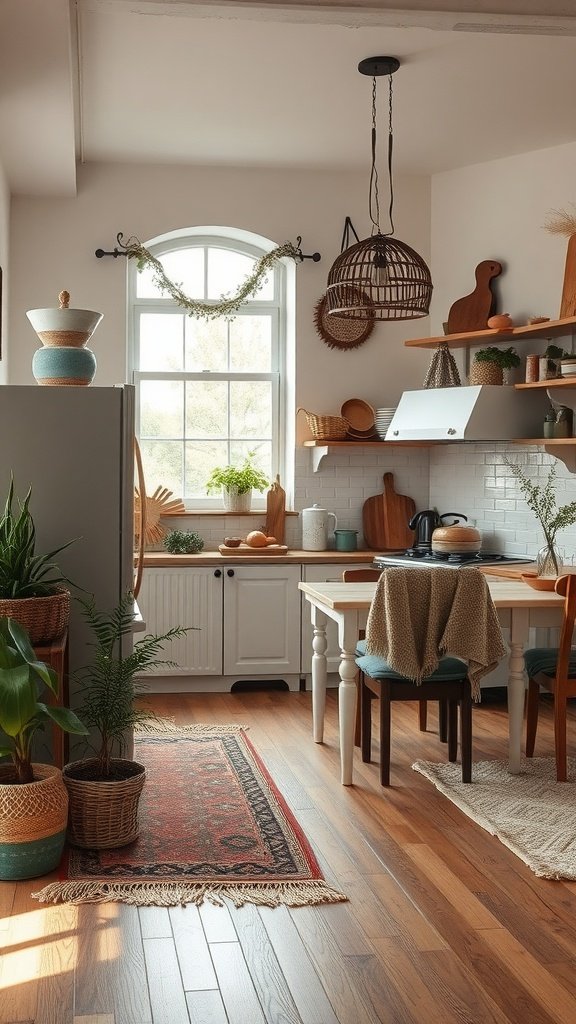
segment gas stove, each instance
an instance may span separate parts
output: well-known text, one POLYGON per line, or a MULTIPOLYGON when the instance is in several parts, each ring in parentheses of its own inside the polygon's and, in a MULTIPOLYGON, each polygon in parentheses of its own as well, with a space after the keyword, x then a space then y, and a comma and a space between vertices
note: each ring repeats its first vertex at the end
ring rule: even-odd
POLYGON ((403 552, 392 552, 375 556, 372 564, 377 568, 384 568, 388 566, 416 566, 447 566, 457 568, 461 566, 488 565, 526 564, 534 561, 530 557, 514 556, 509 556, 497 553, 484 552, 474 553, 444 553, 410 548, 403 552))

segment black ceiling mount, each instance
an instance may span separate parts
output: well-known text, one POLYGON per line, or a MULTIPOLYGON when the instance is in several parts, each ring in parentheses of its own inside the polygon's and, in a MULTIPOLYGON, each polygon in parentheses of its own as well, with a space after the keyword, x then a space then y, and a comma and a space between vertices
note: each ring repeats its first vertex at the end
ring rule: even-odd
POLYGON ((359 62, 358 67, 358 71, 363 74, 372 77, 376 77, 395 73, 400 68, 400 62, 396 57, 382 56, 366 58, 359 62))

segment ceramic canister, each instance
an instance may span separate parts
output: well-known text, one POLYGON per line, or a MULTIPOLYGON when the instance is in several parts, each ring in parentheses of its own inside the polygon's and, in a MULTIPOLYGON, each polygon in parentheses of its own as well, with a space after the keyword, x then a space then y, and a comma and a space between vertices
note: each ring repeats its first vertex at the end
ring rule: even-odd
POLYGON ((93 380, 96 370, 96 359, 93 352, 88 348, 62 347, 45 347, 35 351, 32 362, 32 372, 39 385, 89 385, 93 380))
POLYGON ((337 526, 337 519, 335 514, 315 504, 310 508, 302 510, 302 550, 328 550, 328 543, 329 525, 331 524, 334 531, 337 526))

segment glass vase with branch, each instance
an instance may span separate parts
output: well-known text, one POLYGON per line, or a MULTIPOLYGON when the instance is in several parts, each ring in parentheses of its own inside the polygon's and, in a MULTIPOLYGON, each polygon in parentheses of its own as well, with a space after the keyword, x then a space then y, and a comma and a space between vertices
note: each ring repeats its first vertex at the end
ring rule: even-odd
POLYGON ((538 575, 555 577, 561 574, 563 565, 562 554, 556 543, 556 537, 559 531, 576 524, 576 500, 560 507, 557 504, 554 486, 557 468, 555 464, 551 466, 545 484, 536 484, 524 473, 520 465, 505 459, 506 464, 517 480, 524 499, 540 524, 545 538, 545 544, 539 551, 537 557, 537 567, 538 575))

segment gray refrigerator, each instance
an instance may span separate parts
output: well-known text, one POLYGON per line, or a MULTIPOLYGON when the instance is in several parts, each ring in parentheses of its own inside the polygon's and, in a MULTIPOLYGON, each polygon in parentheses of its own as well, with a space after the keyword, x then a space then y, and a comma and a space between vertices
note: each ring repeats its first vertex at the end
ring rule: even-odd
MULTIPOLYGON (((99 609, 108 610, 117 604, 122 594, 132 589, 134 577, 134 389, 132 385, 105 387, 0 385, 0 503, 3 508, 12 473, 15 495, 21 500, 32 489, 30 506, 37 532, 36 552, 50 551, 74 539, 74 543, 54 558, 63 572, 79 589, 71 588, 72 595, 69 640, 70 674, 91 660, 88 642, 92 637, 74 595, 93 594, 99 609)), ((75 705, 72 685, 71 704, 75 705)))

